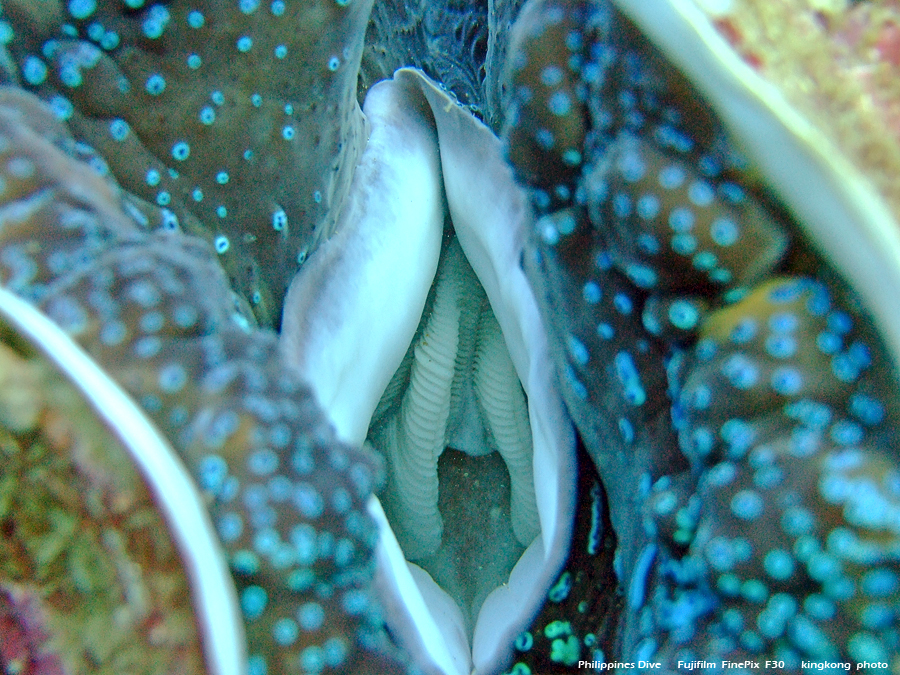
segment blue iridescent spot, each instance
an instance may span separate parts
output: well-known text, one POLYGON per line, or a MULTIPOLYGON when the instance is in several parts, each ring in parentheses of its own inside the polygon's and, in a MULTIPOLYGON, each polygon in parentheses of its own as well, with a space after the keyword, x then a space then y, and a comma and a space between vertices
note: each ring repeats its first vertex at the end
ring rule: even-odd
POLYGON ((172 146, 172 156, 177 161, 184 161, 190 156, 190 147, 188 143, 183 141, 179 141, 172 146))
POLYGON ((320 494, 311 484, 305 483, 300 483, 295 486, 293 497, 293 501, 299 512, 303 516, 310 519, 320 517, 324 510, 324 503, 320 494))
POLYGON ((885 411, 884 406, 880 401, 870 396, 859 393, 854 393, 849 400, 849 409, 851 413, 864 424, 871 426, 879 423, 883 420, 885 411))
POLYGON ((242 609, 246 618, 251 621, 260 617, 265 610, 268 600, 268 596, 265 590, 258 586, 248 586, 241 594, 240 600, 242 609))
POLYGON ((635 365, 632 356, 628 353, 623 351, 617 353, 614 358, 614 362, 617 376, 623 387, 623 396, 628 403, 634 406, 641 406, 646 400, 646 393, 642 385, 639 373, 635 365))
POLYGON ((198 29, 204 25, 205 21, 205 16, 200 12, 195 10, 188 13, 187 20, 188 24, 191 28, 198 29))
POLYGON ((763 560, 763 565, 768 575, 774 579, 782 581, 787 579, 793 574, 794 568, 794 559, 790 554, 780 549, 771 549, 765 556, 763 560))
POLYGON ((774 391, 779 394, 788 396, 798 394, 802 389, 804 384, 802 375, 798 369, 789 367, 782 367, 774 370, 771 377, 771 385, 774 391))
POLYGON ((773 357, 779 359, 787 358, 795 354, 797 350, 797 340, 792 336, 775 334, 768 337, 765 342, 766 351, 773 357))
POLYGON ((699 270, 711 270, 717 263, 717 258, 711 251, 703 251, 698 253, 692 258, 692 266, 699 270))
POLYGON ((756 363, 744 354, 732 354, 725 362, 720 369, 722 373, 735 388, 742 390, 747 390, 754 386, 758 380, 759 372, 756 363))
POLYGON ((290 618, 285 617, 278 620, 273 624, 272 633, 274 639, 276 643, 282 646, 288 646, 293 644, 299 635, 299 628, 296 621, 290 618))
POLYGON ((341 638, 331 638, 324 643, 322 650, 326 665, 331 668, 336 668, 343 664, 349 653, 348 645, 345 639, 341 638))
POLYGON ((256 654, 248 656, 247 667, 247 671, 248 675, 268 675, 268 667, 265 659, 262 655, 256 654))
POLYGON ((130 131, 130 127, 126 121, 117 118, 110 122, 110 133, 113 139, 120 142, 127 138, 130 131))
POLYGON ((668 312, 668 317, 671 324, 675 327, 681 330, 693 330, 697 325, 700 318, 700 314, 696 307, 689 301, 679 299, 673 302, 670 306, 668 312))
POLYGON ((676 234, 671 239, 670 245, 672 250, 676 253, 684 256, 692 254, 696 250, 697 244, 696 239, 693 235, 687 234, 676 234))
POLYGON ((573 393, 581 400, 587 400, 588 396, 588 391, 586 387, 579 378, 575 370, 568 363, 565 367, 565 371, 566 379, 573 393))
POLYGON ((613 304, 618 312, 624 315, 630 315, 633 309, 633 304, 631 298, 620 292, 621 293, 616 293, 613 299, 613 304))
POLYGON ((590 354, 587 347, 580 339, 575 336, 570 334, 567 341, 569 352, 575 362, 582 366, 586 365, 588 363, 590 354))
POLYGON ((247 465, 251 473, 258 476, 266 476, 271 474, 278 469, 279 462, 278 455, 274 452, 267 449, 263 449, 252 453, 248 456, 247 465))
POLYGON ((599 284, 593 281, 590 281, 584 284, 582 295, 585 301, 589 304, 596 304, 602 299, 602 293, 599 284))
POLYGON ((236 512, 225 512, 219 519, 217 529, 224 542, 229 543, 237 541, 240 537, 243 531, 243 520, 236 512))
POLYGON ((157 39, 162 36, 171 17, 168 9, 161 5, 156 4, 150 8, 142 24, 142 30, 144 35, 150 39, 157 39))
POLYGON ((668 221, 669 226, 675 233, 685 233, 691 230, 694 224, 694 214, 692 210, 686 207, 675 207, 670 213, 668 221))
POLYGON ((517 637, 514 643, 514 648, 518 651, 525 652, 530 650, 534 643, 533 635, 526 630, 517 637))
POLYGON ((708 183, 701 181, 693 181, 688 188, 688 197, 692 204, 702 208, 710 205, 715 197, 715 193, 712 187, 708 183))
POLYGON ((250 51, 254 42, 250 36, 241 36, 236 43, 236 47, 238 51, 242 53, 246 53, 250 51))
POLYGON ((548 98, 547 106, 551 113, 556 116, 566 116, 572 111, 572 103, 568 94, 563 91, 556 91, 548 98))
POLYGON ((823 331, 816 336, 816 345, 820 352, 827 355, 832 355, 838 353, 842 347, 842 341, 840 337, 834 333, 826 331, 823 331))
POLYGON ((555 65, 548 65, 542 69, 540 76, 541 82, 548 87, 556 87, 563 81, 564 77, 562 69, 555 65))
POLYGON ((649 220, 657 217, 660 210, 660 200, 654 194, 644 194, 639 197, 636 203, 636 212, 639 217, 645 220, 649 220))
POLYGON ((300 606, 297 612, 297 617, 301 628, 306 631, 312 631, 317 630, 323 625, 325 617, 325 612, 320 604, 313 602, 309 602, 300 606))
POLYGON ((621 219, 627 218, 632 213, 632 205, 631 198, 625 192, 617 192, 612 199, 612 206, 614 215, 618 218, 621 219))
POLYGON ((23 77, 28 84, 35 86, 42 84, 46 79, 48 72, 47 67, 43 61, 37 57, 33 56, 28 56, 23 60, 22 71, 23 77))
POLYGON ((648 266, 639 264, 628 264, 625 269, 625 273, 634 284, 640 288, 649 289, 655 287, 658 280, 656 271, 652 268, 648 266))
POLYGON ((738 225, 731 218, 716 218, 710 226, 710 233, 713 241, 718 245, 724 247, 730 247, 738 241, 740 232, 738 225))
POLYGON ((686 177, 686 173, 684 168, 678 165, 671 165, 664 168, 659 172, 658 179, 660 186, 667 190, 672 190, 677 188, 682 185, 686 177))
POLYGON ((829 432, 829 436, 837 445, 854 445, 863 441, 865 434, 861 426, 853 422, 846 420, 838 420, 831 428, 829 432))
POLYGON ((554 585, 550 589, 547 596, 550 601, 557 603, 561 602, 567 598, 572 586, 572 577, 570 572, 566 571, 560 577, 554 585))
POLYGON ((542 127, 536 131, 534 137, 540 147, 545 150, 551 150, 555 143, 555 138, 552 132, 548 129, 542 127))
POLYGON ((68 12, 77 20, 82 20, 87 18, 95 12, 97 7, 96 0, 70 0, 68 4, 68 12))
POLYGON ((183 366, 177 363, 171 363, 160 369, 158 380, 159 387, 165 393, 171 394, 176 393, 182 389, 187 381, 187 374, 183 366))

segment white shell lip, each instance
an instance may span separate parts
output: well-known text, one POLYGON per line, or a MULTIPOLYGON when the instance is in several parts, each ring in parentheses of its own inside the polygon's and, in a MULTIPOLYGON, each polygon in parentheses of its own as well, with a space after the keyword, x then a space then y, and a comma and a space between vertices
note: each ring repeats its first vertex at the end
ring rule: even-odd
POLYGON ((110 432, 115 435, 132 458, 149 487, 175 541, 189 579, 196 619, 199 625, 207 669, 211 675, 246 675, 245 635, 234 584, 203 500, 187 470, 172 448, 126 393, 102 371, 86 353, 63 331, 37 309, 8 290, 0 286, 0 317, 42 353, 80 391, 110 432))
POLYGON ((342 204, 334 236, 324 242, 293 279, 285 299, 280 350, 285 360, 313 389, 342 441, 361 446, 377 403, 406 352, 406 345, 397 344, 390 335, 415 333, 440 256, 445 207, 441 185, 436 133, 424 107, 413 105, 409 92, 392 81, 383 81, 370 88, 365 105, 368 140, 353 174, 349 193, 342 204), (353 293, 345 293, 339 279, 355 279, 353 293), (358 320, 351 322, 343 320, 348 314, 358 320), (391 280, 382 285, 372 280, 391 280), (390 313, 391 321, 381 320, 390 313))
POLYGON ((784 204, 788 206, 816 246, 862 297, 892 356, 895 368, 900 370, 900 314, 896 307, 896 298, 900 297, 900 227, 888 206, 871 183, 824 134, 787 102, 783 95, 740 58, 692 0, 612 0, 652 40, 706 98, 746 154, 755 163, 784 204))

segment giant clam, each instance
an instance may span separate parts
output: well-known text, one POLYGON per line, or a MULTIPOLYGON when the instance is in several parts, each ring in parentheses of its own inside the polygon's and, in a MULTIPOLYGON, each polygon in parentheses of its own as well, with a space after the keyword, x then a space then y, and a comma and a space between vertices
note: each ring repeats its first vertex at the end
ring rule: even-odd
MULTIPOLYGON (((490 33, 493 55, 509 52, 509 81, 491 69, 485 100, 505 99, 484 119, 502 127, 509 157, 522 187, 497 177, 500 143, 464 109, 411 70, 371 88, 374 127, 379 95, 394 96, 400 113, 419 118, 409 139, 422 141, 420 171, 439 221, 444 198, 461 241, 482 231, 469 198, 499 204, 502 222, 519 207, 490 193, 527 189, 536 215, 516 219, 513 253, 524 247, 523 261, 546 325, 561 393, 600 477, 583 461, 578 480, 578 514, 556 532, 575 531, 566 565, 547 583, 565 554, 564 544, 546 537, 544 578, 533 581, 525 612, 475 660, 477 672, 497 672, 512 651, 514 673, 579 668, 578 661, 659 662, 665 670, 696 669, 698 660, 769 658, 801 671, 803 661, 876 661, 896 670, 898 581, 895 360, 900 343, 896 313, 891 310, 897 286, 897 229, 867 180, 734 54, 688 1, 617 3, 692 82, 665 64, 641 34, 606 2, 527 2, 511 35, 490 33), (694 93, 697 87, 804 230, 789 226, 694 93), (514 639, 547 586, 546 603, 531 627, 514 639)), ((370 596, 372 532, 362 507, 378 479, 377 461, 335 439, 297 377, 286 370, 270 333, 256 329, 207 247, 180 233, 148 232, 148 222, 173 225, 172 210, 157 210, 91 174, 73 155, 106 164, 55 124, 42 124, 37 105, 14 94, 4 124, 3 283, 33 301, 119 381, 184 456, 208 502, 236 579, 248 635, 250 672, 391 672, 393 647, 379 633, 380 619, 370 596)), ((337 257, 321 245, 297 278, 340 269, 343 194, 360 204, 348 167, 355 167, 359 118, 346 96, 359 56, 368 3, 7 3, 7 78, 34 86, 62 117, 73 117, 76 138, 119 149, 130 134, 120 115, 139 114, 98 83, 133 75, 145 100, 163 101, 166 88, 182 91, 192 72, 217 64, 215 49, 197 47, 190 33, 206 28, 245 55, 262 47, 279 55, 294 48, 276 38, 279 16, 303 17, 323 29, 304 74, 317 73, 302 96, 312 139, 336 178, 301 167, 304 187, 324 178, 327 190, 302 190, 298 229, 279 202, 248 200, 245 211, 265 213, 259 228, 297 261, 333 228, 337 257)), ((157 164, 130 178, 143 195, 167 209, 174 195, 199 203, 245 169, 173 169, 192 157, 228 158, 228 148, 194 142, 177 135, 191 127, 166 127, 165 107, 155 107, 139 142, 157 164)), ((400 582, 385 598, 392 626, 423 667, 468 672, 468 656, 420 627, 406 634, 414 602, 400 582)), ((195 111, 202 126, 218 117, 238 121, 295 117, 291 100, 270 110, 267 91, 217 89, 195 111)), ((447 357, 422 346, 455 333, 431 324, 464 268, 454 244, 433 293, 413 279, 425 319, 407 365, 447 357)), ((231 281, 265 323, 285 289, 282 260, 269 289, 261 289, 258 254, 227 259, 231 281)), ((524 359, 513 332, 539 326, 536 319, 512 328, 501 319, 511 306, 494 306, 530 407, 555 413, 522 373, 547 365, 540 352, 524 359)), ((469 384, 455 384, 453 373, 464 340, 477 363, 488 359, 488 328, 460 330, 440 389, 445 408, 469 384)), ((240 225, 226 237, 189 209, 177 213, 183 228, 206 235, 222 256, 242 226, 254 251, 254 225, 240 225)), ((275 170, 264 148, 275 128, 254 120, 248 144, 238 144, 246 165, 275 170)), ((363 437, 379 394, 352 387, 365 396, 348 429, 334 419, 342 440, 363 437)), ((519 273, 517 265, 486 271, 472 259, 488 295, 519 273)), ((295 316, 316 326, 306 344, 334 329, 322 320, 330 307, 311 307, 295 316)), ((475 406, 494 400, 472 375, 475 406)), ((558 515, 566 515, 566 481, 556 485, 558 515)))

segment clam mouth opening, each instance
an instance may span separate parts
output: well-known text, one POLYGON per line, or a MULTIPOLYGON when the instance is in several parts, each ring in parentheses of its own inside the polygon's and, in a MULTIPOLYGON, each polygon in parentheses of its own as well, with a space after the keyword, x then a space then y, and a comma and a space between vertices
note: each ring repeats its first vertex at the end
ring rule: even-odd
POLYGON ((313 255, 292 283, 286 302, 281 345, 286 359, 309 381, 344 441, 370 444, 387 460, 387 487, 369 505, 380 530, 377 582, 389 627, 425 671, 460 674, 499 672, 511 655, 513 641, 538 611, 567 554, 574 503, 574 436, 556 387, 544 329, 533 294, 519 264, 530 215, 527 198, 514 181, 496 136, 417 70, 404 69, 370 89, 363 107, 371 133, 333 237, 313 255), (445 219, 454 231, 448 242, 445 219))

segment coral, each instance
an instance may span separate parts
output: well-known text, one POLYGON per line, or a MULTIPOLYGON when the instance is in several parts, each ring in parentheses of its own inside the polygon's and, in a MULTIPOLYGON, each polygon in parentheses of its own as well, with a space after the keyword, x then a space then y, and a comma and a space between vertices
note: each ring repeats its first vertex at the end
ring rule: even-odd
POLYGON ((0 659, 8 671, 39 675, 92 672, 121 673, 138 667, 146 673, 205 673, 186 574, 153 498, 118 440, 98 421, 77 390, 62 378, 42 356, 24 353, 25 345, 11 346, 5 342, 0 347, 3 376, 16 379, 14 387, 4 388, 0 411, 7 426, 0 439, 0 589, 0 632, 3 636, 0 659))

